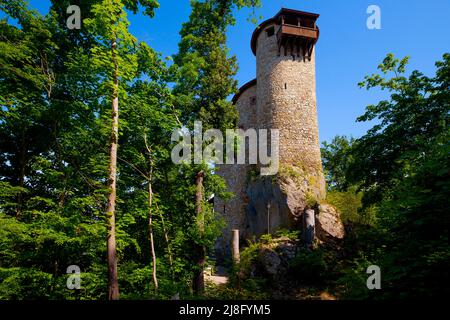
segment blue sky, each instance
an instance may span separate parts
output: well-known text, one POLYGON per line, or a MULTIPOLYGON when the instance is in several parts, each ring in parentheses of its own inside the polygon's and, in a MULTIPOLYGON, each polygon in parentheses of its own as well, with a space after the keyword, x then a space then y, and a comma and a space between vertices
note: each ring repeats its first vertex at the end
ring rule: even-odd
MULTIPOLYGON (((329 141, 336 135, 345 135, 362 136, 372 124, 355 122, 356 117, 363 113, 366 105, 375 103, 385 96, 384 92, 368 91, 358 88, 357 83, 363 79, 365 75, 375 72, 377 66, 388 52, 393 52, 397 57, 410 56, 409 71, 417 69, 428 75, 433 75, 435 69, 434 64, 446 52, 450 52, 450 0, 373 0, 369 1, 363 0, 262 0, 264 6, 256 10, 256 16, 262 16, 263 20, 270 18, 282 7, 320 13, 318 24, 321 30, 320 38, 316 48, 317 88, 320 139, 329 141), (381 7, 382 30, 368 30, 365 22, 369 16, 366 12, 367 7, 372 4, 381 7)), ((181 24, 188 19, 190 11, 189 0, 160 0, 160 6, 153 19, 140 15, 129 15, 131 32, 141 41, 145 41, 164 56, 176 54, 181 24)), ((236 13, 237 24, 228 31, 228 45, 232 54, 237 56, 239 64, 237 79, 241 85, 255 77, 256 68, 255 59, 250 48, 250 41, 255 25, 248 21, 251 10, 245 9, 236 13)), ((44 13, 48 12, 49 0, 31 0, 31 5, 44 13)))

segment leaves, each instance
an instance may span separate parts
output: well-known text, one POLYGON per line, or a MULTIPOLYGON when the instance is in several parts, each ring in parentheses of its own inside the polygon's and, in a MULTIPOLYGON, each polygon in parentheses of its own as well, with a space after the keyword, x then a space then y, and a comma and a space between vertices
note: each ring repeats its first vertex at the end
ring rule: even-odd
MULTIPOLYGON (((383 293, 379 295, 371 294, 377 298, 433 297, 448 293, 448 289, 439 284, 448 280, 448 268, 450 247, 448 243, 449 221, 448 199, 450 195, 450 164, 449 160, 450 144, 449 112, 450 108, 449 84, 450 54, 444 54, 443 60, 436 63, 436 75, 430 78, 415 70, 409 76, 405 75, 408 58, 398 60, 390 53, 379 67, 382 74, 366 77, 361 85, 369 89, 375 87, 389 90, 391 94, 389 99, 367 107, 365 114, 357 119, 362 122, 377 119, 379 123, 350 145, 347 140, 339 137, 324 146, 325 167, 330 173, 331 187, 337 187, 338 192, 333 191, 329 198, 346 211, 351 208, 349 198, 363 194, 363 207, 357 210, 358 214, 370 213, 377 223, 364 229, 356 225, 350 236, 355 238, 348 250, 371 257, 382 269, 383 293), (370 247, 365 244, 367 236, 371 238, 370 247), (393 72, 393 78, 387 78, 393 72)), ((347 269, 341 281, 355 285, 360 276, 347 269)), ((347 291, 349 298, 361 293, 362 284, 347 291)), ((363 220, 353 219, 354 222, 370 224, 363 220)))

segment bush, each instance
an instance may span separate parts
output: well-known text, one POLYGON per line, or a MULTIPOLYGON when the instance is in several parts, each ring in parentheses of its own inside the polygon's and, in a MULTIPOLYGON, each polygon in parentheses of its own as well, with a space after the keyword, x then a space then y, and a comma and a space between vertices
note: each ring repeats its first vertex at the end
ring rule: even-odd
POLYGON ((266 285, 266 280, 258 278, 250 278, 248 279, 242 280, 239 286, 235 286, 230 283, 226 285, 220 285, 208 284, 206 291, 205 298, 209 299, 224 300, 265 300, 270 298, 270 294, 267 292, 266 285))
POLYGON ((367 268, 371 263, 368 262, 366 258, 359 258, 353 260, 347 268, 343 269, 342 273, 336 283, 338 287, 340 294, 343 299, 358 300, 364 300, 368 298, 370 292, 368 288, 366 283, 368 276, 366 273, 367 268))
POLYGON ((310 284, 314 284, 323 282, 326 276, 327 270, 327 264, 325 260, 325 256, 324 252, 320 249, 314 250, 312 251, 302 248, 297 254, 295 258, 290 262, 289 267, 289 273, 296 279, 301 283, 310 284))
POLYGON ((29 300, 40 299, 50 299, 52 284, 53 280, 52 275, 32 268, 0 268, 0 279, 2 279, 0 286, 0 300, 20 300, 25 299, 29 300))
POLYGON ((298 241, 300 236, 300 231, 296 230, 293 231, 285 229, 281 229, 276 232, 276 237, 281 238, 287 238, 293 241, 298 241))

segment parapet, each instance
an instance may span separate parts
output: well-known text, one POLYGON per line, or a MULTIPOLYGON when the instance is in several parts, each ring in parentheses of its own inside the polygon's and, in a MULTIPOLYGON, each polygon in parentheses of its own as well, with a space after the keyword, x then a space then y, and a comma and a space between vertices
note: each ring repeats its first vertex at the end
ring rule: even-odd
MULTIPOLYGON (((279 26, 278 31, 276 32, 279 56, 282 52, 286 55, 287 48, 293 48, 297 48, 297 56, 301 55, 305 58, 311 59, 312 50, 317 41, 318 41, 320 32, 316 22, 319 16, 319 14, 305 12, 290 9, 282 8, 274 17, 263 22, 256 28, 252 36, 251 45, 252 52, 256 55, 258 37, 262 30, 272 24, 279 26)), ((269 29, 266 32, 275 34, 275 29, 269 29)))

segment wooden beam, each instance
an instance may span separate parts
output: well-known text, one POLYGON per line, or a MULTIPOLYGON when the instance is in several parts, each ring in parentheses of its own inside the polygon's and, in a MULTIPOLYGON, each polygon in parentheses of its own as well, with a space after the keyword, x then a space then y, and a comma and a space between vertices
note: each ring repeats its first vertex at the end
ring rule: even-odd
POLYGON ((311 28, 294 26, 290 25, 281 25, 280 30, 282 35, 300 36, 301 37, 317 39, 318 37, 318 30, 316 29, 311 28))

